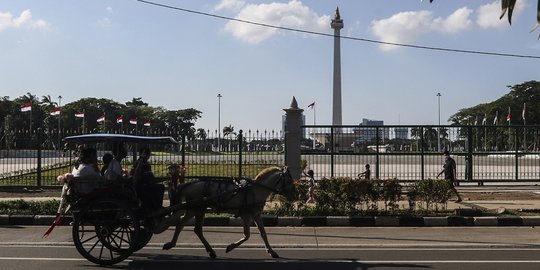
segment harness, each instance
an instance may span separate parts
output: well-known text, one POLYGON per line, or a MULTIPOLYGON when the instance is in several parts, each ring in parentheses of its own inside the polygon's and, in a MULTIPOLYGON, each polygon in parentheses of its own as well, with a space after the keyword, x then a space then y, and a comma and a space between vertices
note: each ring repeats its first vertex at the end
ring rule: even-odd
MULTIPOLYGON (((253 206, 264 207, 266 200, 259 202, 255 201, 255 194, 253 190, 256 186, 268 190, 274 194, 283 194, 282 190, 259 183, 247 178, 234 178, 212 177, 197 177, 197 179, 178 186, 177 194, 181 193, 186 188, 197 183, 204 183, 202 196, 202 198, 185 203, 189 205, 188 208, 210 208, 218 213, 228 211, 234 210, 235 216, 239 216, 240 214, 253 208, 253 206), (242 196, 240 207, 226 207, 226 204, 238 196, 242 196)), ((277 181, 276 186, 282 186, 283 177, 283 173, 281 173, 277 181)))

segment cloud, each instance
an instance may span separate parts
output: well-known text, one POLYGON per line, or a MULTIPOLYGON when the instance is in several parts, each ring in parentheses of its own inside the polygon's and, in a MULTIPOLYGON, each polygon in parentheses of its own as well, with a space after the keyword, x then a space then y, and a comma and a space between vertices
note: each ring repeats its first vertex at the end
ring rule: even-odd
MULTIPOLYGON (((509 26, 508 21, 506 18, 500 19, 501 11, 500 1, 495 1, 495 2, 488 4, 480 6, 477 10, 477 14, 476 24, 480 27, 484 29, 495 28, 503 28, 509 26)), ((513 18, 515 18, 524 11, 527 5, 527 1, 517 1, 516 4, 513 15, 513 18)))
POLYGON ((35 29, 48 29, 50 24, 41 19, 37 20, 33 20, 31 11, 28 9, 22 12, 18 17, 14 17, 11 13, 8 12, 4 13, 0 12, 0 31, 10 28, 20 28, 25 27, 35 29))
POLYGON ((245 1, 241 0, 222 0, 214 7, 214 11, 228 10, 238 12, 236 11, 240 11, 245 5, 245 1))
POLYGON ((97 25, 100 27, 105 28, 110 27, 112 23, 110 19, 106 17, 103 18, 99 20, 98 19, 97 25))
MULTIPOLYGON (((447 34, 453 34, 470 29, 473 24, 470 18, 473 11, 468 8, 464 7, 457 10, 445 18, 434 18, 432 11, 404 12, 398 13, 386 19, 372 21, 372 33, 382 41, 396 43, 411 43, 418 39, 422 35, 432 32, 447 34)), ((391 50, 399 47, 388 45, 381 45, 380 48, 384 50, 391 50)))
MULTIPOLYGON (((500 28, 508 26, 508 22, 506 19, 498 20, 501 14, 500 1, 496 1, 481 6, 474 11, 472 9, 465 7, 458 9, 445 18, 439 17, 435 19, 431 11, 405 12, 401 12, 393 15, 389 18, 385 19, 372 21, 371 29, 372 33, 382 41, 394 43, 413 43, 422 36, 429 33, 450 34, 455 34, 473 29, 483 29, 500 28), (472 20, 473 15, 477 16, 475 21, 472 20)), ((527 1, 518 1, 514 11, 514 18, 523 12, 527 6, 527 1)), ((390 50, 400 48, 396 46, 384 45, 380 45, 381 50, 390 50)))
POLYGON ((113 8, 111 6, 107 6, 105 9, 107 12, 112 14, 113 12, 113 8))
MULTIPOLYGON (((313 31, 328 31, 330 22, 330 16, 320 16, 299 1, 292 0, 287 3, 249 4, 243 7, 235 17, 237 19, 261 23, 283 27, 299 28, 304 30, 313 31)), ((225 31, 232 34, 235 37, 243 41, 256 44, 265 40, 277 33, 277 29, 230 21, 225 26, 225 31)))

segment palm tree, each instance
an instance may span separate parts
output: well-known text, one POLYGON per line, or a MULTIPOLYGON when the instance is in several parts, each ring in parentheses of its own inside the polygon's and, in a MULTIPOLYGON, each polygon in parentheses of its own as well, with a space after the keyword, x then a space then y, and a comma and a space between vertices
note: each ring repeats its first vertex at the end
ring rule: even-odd
POLYGON ((227 126, 223 128, 223 133, 224 137, 228 136, 229 135, 236 135, 236 132, 234 132, 234 127, 231 125, 227 126))
MULTIPOLYGON (((230 136, 231 137, 237 134, 234 131, 234 127, 231 125, 228 126, 224 127, 223 130, 224 137, 230 136)), ((229 141, 229 151, 231 151, 231 143, 232 137, 229 141)))
POLYGON ((41 103, 48 105, 48 107, 50 107, 57 106, 58 104, 57 102, 53 101, 50 95, 45 95, 47 96, 42 96, 41 103))
POLYGON ((27 94, 22 97, 26 103, 30 103, 34 105, 34 104, 38 104, 40 103, 36 95, 34 95, 29 92, 27 92, 27 94))
POLYGON ((198 128, 196 131, 195 137, 198 139, 199 139, 199 143, 197 143, 197 151, 199 151, 200 141, 204 141, 207 137, 207 131, 202 128, 198 128))

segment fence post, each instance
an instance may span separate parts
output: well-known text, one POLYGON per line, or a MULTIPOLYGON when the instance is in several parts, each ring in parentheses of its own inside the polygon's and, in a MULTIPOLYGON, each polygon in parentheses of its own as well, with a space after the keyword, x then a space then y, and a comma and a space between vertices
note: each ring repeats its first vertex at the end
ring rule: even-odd
POLYGON ((239 178, 242 178, 242 150, 243 134, 243 130, 239 130, 238 140, 239 154, 238 159, 239 157, 239 178))
POLYGON ((38 135, 37 133, 37 181, 36 186, 39 188, 41 188, 42 184, 42 158, 42 132, 41 128, 38 128, 37 131, 38 135))
POLYGON ((335 132, 334 126, 331 126, 330 133, 330 168, 331 172, 330 173, 330 177, 333 178, 334 176, 334 150, 335 152, 334 143, 334 137, 335 135, 334 130, 335 132))
MULTIPOLYGON (((517 139, 518 127, 514 127, 514 139, 515 157, 515 180, 519 180, 519 157, 518 144, 517 139)), ((525 133, 525 129, 524 127, 524 131, 525 133)))
POLYGON ((301 176, 301 152, 302 124, 302 114, 304 110, 299 108, 296 100, 294 95, 289 108, 283 109, 286 113, 285 118, 285 164, 288 168, 290 172, 293 179, 299 179, 301 176))
POLYGON ((376 127, 376 170, 375 175, 376 173, 376 178, 379 179, 379 175, 380 153, 379 146, 380 140, 380 136, 379 127, 376 127))
POLYGON ((424 128, 422 127, 420 127, 420 140, 421 162, 421 180, 424 180, 425 171, 424 164, 424 128))
POLYGON ((181 137, 182 135, 181 148, 181 163, 182 167, 185 167, 185 155, 186 149, 185 151, 186 138, 186 134, 182 132, 181 137))
POLYGON ((468 143, 467 147, 466 166, 466 180, 471 181, 473 180, 473 153, 474 149, 473 144, 473 130, 472 126, 468 126, 467 129, 467 139, 468 143))

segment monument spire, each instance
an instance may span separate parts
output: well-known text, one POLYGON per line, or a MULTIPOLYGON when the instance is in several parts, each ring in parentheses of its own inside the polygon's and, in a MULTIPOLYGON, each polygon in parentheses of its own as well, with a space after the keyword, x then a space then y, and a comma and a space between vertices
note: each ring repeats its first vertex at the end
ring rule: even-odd
POLYGON ((340 16, 339 7, 337 7, 335 15, 331 22, 331 26, 334 30, 334 51, 333 74, 333 106, 332 125, 342 125, 342 108, 341 85, 341 64, 340 41, 340 31, 344 25, 343 21, 340 16))

